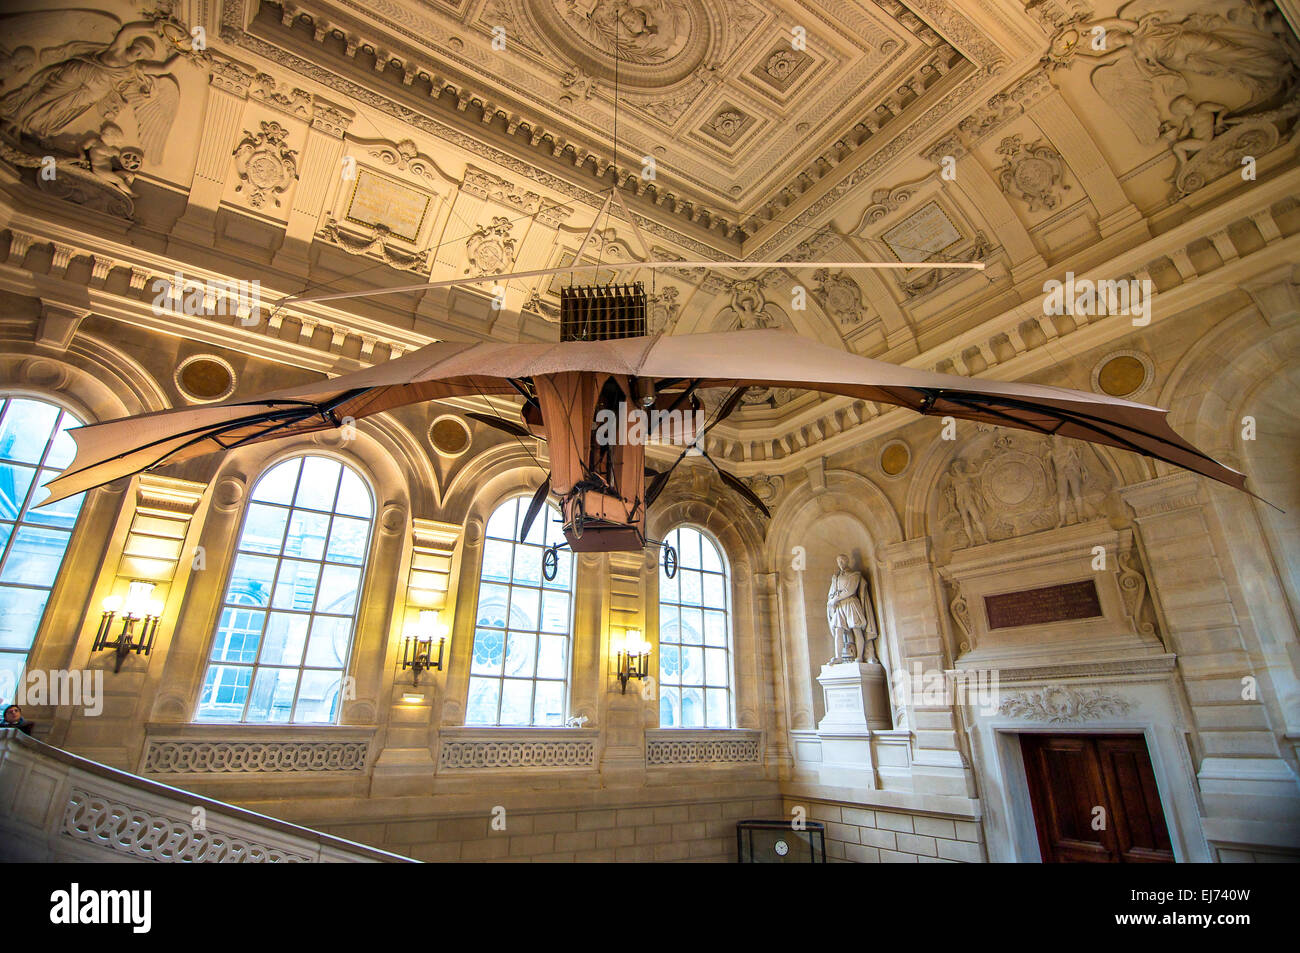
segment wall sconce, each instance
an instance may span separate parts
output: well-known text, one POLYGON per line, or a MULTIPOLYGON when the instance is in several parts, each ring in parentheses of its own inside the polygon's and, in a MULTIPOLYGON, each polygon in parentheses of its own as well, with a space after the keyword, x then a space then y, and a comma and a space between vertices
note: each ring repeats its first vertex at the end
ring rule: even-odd
POLYGON ((110 649, 115 652, 114 672, 118 673, 127 654, 133 651, 138 654, 149 655, 152 649, 163 606, 161 601, 151 598, 155 587, 151 582, 131 582, 126 598, 114 595, 108 597, 102 602, 103 612, 92 651, 110 649), (122 628, 117 638, 110 642, 109 636, 112 625, 119 610, 122 614, 122 628), (136 627, 137 623, 143 623, 137 634, 136 627))
POLYGON ((419 614, 419 621, 407 635, 404 640, 402 669, 413 669, 413 686, 418 686, 421 673, 430 669, 442 669, 444 651, 448 626, 440 622, 438 610, 422 610, 419 614), (436 637, 437 643, 437 655, 433 658, 433 643, 436 637))
POLYGON ((642 639, 640 629, 625 629, 624 642, 617 655, 617 672, 621 688, 621 693, 625 694, 627 682, 631 679, 643 679, 648 675, 649 667, 650 644, 642 639))

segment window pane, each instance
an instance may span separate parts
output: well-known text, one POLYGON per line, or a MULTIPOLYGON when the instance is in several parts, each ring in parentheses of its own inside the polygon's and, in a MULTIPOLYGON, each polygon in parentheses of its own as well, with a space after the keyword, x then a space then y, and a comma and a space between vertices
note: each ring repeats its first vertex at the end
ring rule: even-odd
POLYGON ((271 587, 277 565, 277 559, 240 554, 235 560, 227 596, 226 602, 245 605, 268 606, 270 599, 271 587))
POLYGON ((292 504, 294 492, 303 458, 298 457, 281 463, 266 472, 257 484, 251 497, 252 500, 287 505, 292 504))
POLYGON ((681 595, 680 602, 684 605, 700 605, 702 598, 702 589, 700 573, 684 569, 679 572, 679 577, 681 584, 681 595))
POLYGON ((706 684, 712 686, 726 687, 729 683, 729 675, 727 653, 725 649, 705 649, 705 664, 706 684))
POLYGON ((516 542, 518 523, 527 506, 528 498, 513 498, 500 505, 488 518, 476 613, 477 623, 465 724, 562 725, 567 702, 568 646, 572 614, 571 584, 572 556, 567 551, 558 553, 558 573, 553 581, 542 577, 543 541, 559 538, 553 532, 559 511, 548 502, 538 514, 530 531, 530 543, 516 542))
POLYGON ((239 544, 241 550, 259 553, 278 554, 283 544, 285 527, 290 511, 280 507, 256 503, 252 503, 249 507, 243 532, 239 544))
POLYGON ((684 528, 679 535, 680 542, 679 553, 680 565, 687 569, 700 569, 702 565, 700 551, 700 538, 698 533, 684 528))
POLYGON ((703 640, 703 629, 702 612, 698 609, 683 606, 680 611, 681 641, 686 644, 699 645, 703 640))
POLYGON ((359 476, 349 468, 344 468, 339 493, 337 513, 363 518, 368 524, 373 515, 373 506, 369 490, 359 476))
POLYGON ((726 647, 727 643, 726 620, 725 612, 705 611, 703 615, 704 625, 704 641, 706 645, 726 647))
POLYGON ((34 467, 24 467, 6 464, 0 467, 0 519, 16 520, 22 509, 37 472, 34 467))
POLYGON ((212 665, 208 670, 203 685, 197 716, 200 720, 236 721, 242 718, 253 669, 249 667, 231 667, 212 665))
POLYGON ((352 615, 356 608, 362 570, 340 566, 326 565, 321 576, 321 592, 316 611, 352 615))
POLYGON ((351 632, 351 619, 344 617, 317 616, 312 623, 305 661, 305 665, 311 667, 342 668, 346 665, 349 639, 351 632))
POLYGON ((707 708, 706 723, 709 728, 726 728, 731 726, 728 705, 728 694, 726 690, 709 688, 706 692, 707 708))
POLYGON ((299 670, 295 669, 262 667, 257 669, 245 720, 254 721, 288 722, 291 714, 299 670))
POLYGON ((302 663, 303 649, 306 643, 310 616, 277 612, 271 614, 266 630, 260 661, 263 665, 289 665, 296 666, 302 663))
POLYGON ((333 511, 342 466, 336 461, 320 457, 305 457, 303 463, 303 470, 294 502, 297 507, 327 511, 333 511))
POLYGON ((680 688, 664 686, 661 688, 660 703, 660 721, 661 727, 680 727, 680 688))
POLYGON ((485 541, 483 563, 481 579, 500 582, 508 582, 510 578, 512 545, 503 541, 489 539, 485 541))
POLYGON ((705 570, 721 574, 724 570, 721 560, 719 551, 710 540, 701 537, 702 561, 702 566, 705 570))
POLYGON ((564 683, 557 681, 537 681, 536 686, 536 691, 534 703, 533 723, 537 725, 562 725, 564 720, 564 708, 563 695, 564 683))
POLYGON ((703 577, 703 604, 708 607, 725 608, 726 605, 723 576, 705 573, 703 577))
POLYGON ((303 672, 293 719, 297 723, 332 723, 336 721, 338 713, 341 678, 339 671, 316 671, 308 670, 303 672))
POLYGON ((702 688, 684 688, 682 692, 681 713, 681 727, 688 728, 705 727, 702 688))
POLYGON ((704 684, 703 655, 701 649, 693 647, 684 647, 681 651, 682 683, 688 685, 700 685, 704 684))
POLYGON ((506 679, 503 684, 500 725, 528 725, 532 723, 532 692, 534 683, 530 680, 518 679, 506 679))
POLYGON ((246 512, 222 614, 214 637, 204 694, 195 717, 199 720, 243 720, 253 722, 336 723, 341 709, 340 687, 348 664, 370 531, 371 496, 368 487, 350 467, 324 457, 308 456, 289 459, 269 469, 254 486, 246 512), (337 499, 350 513, 341 517, 331 512, 337 499))
MULTIPOLYGON (((318 563, 288 560, 281 560, 272 605, 276 608, 309 611, 313 608, 322 566, 318 563)), ((333 591, 327 588, 327 592, 333 591)))
POLYGON ((532 677, 534 673, 537 645, 536 636, 528 633, 510 633, 507 640, 507 647, 505 667, 505 675, 526 678, 532 677))
POLYGON ((565 679, 567 675, 566 657, 567 643, 567 636, 561 636, 541 635, 540 640, 537 676, 541 678, 565 679))
POLYGON ((56 581, 85 494, 80 494, 42 509, 35 507, 50 494, 38 485, 49 482, 72 458, 75 448, 64 430, 81 425, 79 420, 52 404, 25 398, 0 399, 0 522, 0 581, 13 585, 0 586, 0 650, 0 670, 19 671, 26 665, 26 654, 35 640, 52 588, 56 581))
POLYGON ((49 595, 48 589, 23 588, 0 586, 0 648, 27 651, 31 647, 49 595))
POLYGON ((475 674, 496 675, 501 674, 504 655, 505 636, 503 632, 488 630, 477 630, 472 659, 471 672, 475 674))
POLYGON ((266 612, 230 607, 223 611, 215 638, 211 656, 212 661, 253 663, 256 659, 266 612))
POLYGON ((3 416, 0 420, 0 458, 34 464, 41 462, 60 412, 58 407, 43 402, 23 399, 8 400, 3 416))
POLYGON ((325 514, 294 510, 289 523, 288 533, 284 546, 284 554, 315 560, 323 559, 326 537, 330 529, 330 517, 325 514))
POLYGON ((11 542, 0 577, 0 582, 26 584, 47 587, 52 586, 60 566, 69 538, 69 532, 28 526, 21 526, 11 542))
POLYGON ((679 682, 681 671, 681 650, 677 645, 663 644, 660 651, 660 672, 662 680, 667 681, 679 682))
POLYGON ((466 724, 476 724, 480 725, 497 723, 497 712, 501 680, 493 678, 471 677, 466 712, 466 724))

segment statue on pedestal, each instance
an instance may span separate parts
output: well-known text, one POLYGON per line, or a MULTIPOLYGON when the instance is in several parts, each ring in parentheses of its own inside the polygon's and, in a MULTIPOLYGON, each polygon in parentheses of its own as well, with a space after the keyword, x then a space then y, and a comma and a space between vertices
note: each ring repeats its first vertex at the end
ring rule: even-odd
POLYGON ((862 661, 876 663, 875 641, 879 634, 873 612, 869 612, 865 607, 871 605, 870 587, 862 572, 849 570, 849 556, 840 553, 837 557, 838 571, 832 576, 827 601, 827 617, 833 640, 833 657, 827 664, 858 661, 855 631, 862 628, 864 641, 862 661))

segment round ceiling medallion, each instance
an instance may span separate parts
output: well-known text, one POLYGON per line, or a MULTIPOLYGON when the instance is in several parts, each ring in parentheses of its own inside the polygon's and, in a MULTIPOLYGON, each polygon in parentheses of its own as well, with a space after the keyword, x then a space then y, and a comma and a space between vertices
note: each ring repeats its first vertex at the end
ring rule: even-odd
POLYGON ((896 476, 902 473, 907 467, 910 461, 910 450, 905 442, 897 440, 889 443, 883 448, 880 455, 879 464, 882 471, 889 476, 896 476))
POLYGON ((1125 351, 1109 355, 1101 360, 1093 371, 1093 388, 1112 397, 1128 397, 1144 389, 1154 377, 1154 370, 1149 358, 1139 352, 1125 351))
POLYGON ((443 416, 434 420, 429 430, 429 439, 439 454, 446 456, 458 456, 469 448, 471 437, 469 429, 457 416, 443 416))
POLYGON ((236 378, 233 368, 227 361, 214 355, 196 355, 183 360, 174 373, 174 381, 178 389, 187 400, 194 403, 211 403, 228 397, 235 390, 236 378))
POLYGON ((560 54, 585 70, 588 74, 611 81, 615 78, 616 60, 614 50, 618 50, 617 67, 619 84, 659 89, 685 78, 702 64, 711 44, 711 25, 703 0, 539 0, 524 6, 543 34, 560 54))

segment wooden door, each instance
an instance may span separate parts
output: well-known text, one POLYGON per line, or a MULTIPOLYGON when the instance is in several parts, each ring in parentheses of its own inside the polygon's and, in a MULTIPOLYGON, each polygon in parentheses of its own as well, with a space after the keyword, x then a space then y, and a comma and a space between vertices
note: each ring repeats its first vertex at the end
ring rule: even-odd
POLYGON ((1167 863, 1175 860, 1145 740, 1141 735, 1021 735, 1021 744, 1041 851, 1044 862, 1167 863))

